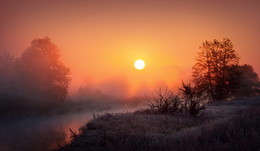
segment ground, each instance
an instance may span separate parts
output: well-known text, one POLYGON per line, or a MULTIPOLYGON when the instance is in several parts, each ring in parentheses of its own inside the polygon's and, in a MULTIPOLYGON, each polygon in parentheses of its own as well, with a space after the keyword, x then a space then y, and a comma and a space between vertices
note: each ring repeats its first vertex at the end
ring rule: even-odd
POLYGON ((258 151, 260 147, 260 97, 255 98, 234 100, 233 101, 212 103, 206 105, 206 109, 197 117, 193 117, 183 114, 169 115, 151 114, 147 114, 140 112, 115 114, 109 113, 94 118, 85 125, 81 127, 79 134, 72 133, 72 140, 70 144, 66 144, 57 150, 62 151, 79 151, 110 150, 122 150, 126 151, 130 150, 145 151, 143 150, 155 151, 159 150, 161 151, 176 150, 180 151, 205 150, 219 150, 223 151, 238 150, 243 150, 258 151))

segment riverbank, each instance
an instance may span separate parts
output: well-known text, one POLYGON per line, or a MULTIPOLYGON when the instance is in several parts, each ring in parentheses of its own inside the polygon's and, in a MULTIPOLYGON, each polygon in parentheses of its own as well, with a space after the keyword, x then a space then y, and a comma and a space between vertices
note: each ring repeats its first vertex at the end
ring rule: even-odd
POLYGON ((260 97, 255 98, 239 100, 235 100, 228 102, 218 102, 207 105, 205 110, 196 118, 186 115, 181 114, 173 116, 169 115, 149 114, 145 114, 141 112, 125 113, 116 113, 118 114, 109 113, 93 118, 90 122, 81 127, 79 134, 72 133, 73 138, 70 144, 65 145, 59 149, 59 151, 112 150, 155 150, 176 150, 180 151, 185 150, 223 150, 256 150, 260 149, 260 97))

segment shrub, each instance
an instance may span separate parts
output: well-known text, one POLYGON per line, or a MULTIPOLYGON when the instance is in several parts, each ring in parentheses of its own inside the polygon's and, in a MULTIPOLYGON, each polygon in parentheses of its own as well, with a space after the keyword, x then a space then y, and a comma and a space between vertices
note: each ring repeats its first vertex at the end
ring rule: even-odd
POLYGON ((178 112, 181 107, 181 101, 178 94, 176 96, 173 91, 166 88, 164 90, 160 88, 161 89, 157 90, 149 97, 146 96, 145 99, 147 100, 149 108, 150 108, 151 112, 155 113, 166 114, 173 114, 177 112, 178 112))
POLYGON ((204 105, 205 103, 204 98, 196 92, 196 90, 189 84, 185 85, 184 82, 182 88, 180 88, 180 92, 176 94, 171 90, 168 89, 168 88, 156 90, 150 97, 145 97, 146 101, 148 102, 148 106, 149 108, 139 112, 145 113, 170 114, 172 115, 176 113, 182 113, 189 114, 193 116, 197 116, 200 112, 201 110, 205 109, 204 105))
POLYGON ((182 88, 180 88, 182 99, 183 104, 182 108, 184 109, 185 113, 188 113, 193 116, 197 116, 201 110, 205 109, 205 105, 204 107, 205 102, 202 100, 204 100, 202 95, 199 95, 196 91, 191 85, 189 82, 189 84, 185 84, 183 81, 182 86, 182 88))

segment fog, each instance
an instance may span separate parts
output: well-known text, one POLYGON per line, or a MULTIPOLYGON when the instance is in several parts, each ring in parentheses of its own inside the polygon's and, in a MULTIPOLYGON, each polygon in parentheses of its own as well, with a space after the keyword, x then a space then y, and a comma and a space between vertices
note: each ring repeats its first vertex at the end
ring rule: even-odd
POLYGON ((129 96, 128 84, 124 78, 119 77, 111 78, 97 84, 84 83, 73 93, 69 91, 71 77, 69 75, 69 69, 59 61, 59 56, 55 46, 47 39, 38 39, 27 49, 22 53, 20 57, 15 57, 8 52, 1 52, 0 55, 0 133, 0 151, 14 151, 18 150, 23 151, 33 150, 42 151, 46 151, 51 150, 70 142, 71 130, 76 133, 80 127, 92 119, 94 113, 95 116, 109 112, 130 112, 145 105, 141 96, 129 96), (52 48, 51 51, 46 51, 45 47, 52 48))
POLYGON ((70 138, 71 134, 70 129, 77 134, 79 128, 93 118, 93 115, 97 116, 109 112, 130 112, 142 107, 144 103, 141 98, 127 98, 103 94, 101 90, 96 90, 85 87, 82 86, 76 94, 71 95, 63 102, 58 104, 50 102, 34 102, 37 100, 7 100, 1 97, 0 101, 1 105, 0 115, 1 119, 0 124, 0 151, 14 151, 18 150, 23 151, 33 150, 42 151, 48 151, 56 148, 70 142, 70 138))
POLYGON ((0 42, 0 151, 33 150, 46 151, 70 141, 70 128, 77 132, 78 128, 90 120, 94 114, 101 114, 107 112, 127 112, 143 107, 145 103, 143 97, 160 87, 178 88, 182 81, 186 82, 190 81, 192 67, 196 61, 195 56, 198 51, 198 47, 204 40, 221 39, 225 37, 231 38, 237 51, 243 56, 242 63, 247 62, 256 68, 256 73, 260 73, 259 58, 259 50, 260 1, 247 2, 243 1, 194 1, 188 2, 176 0, 164 0, 160 1, 154 0, 115 0, 109 1, 105 0, 95 1, 45 1, 25 0, 21 1, 0 0, 1 11, 0 42), (147 66, 142 70, 136 70, 133 65, 136 59, 143 59, 147 66))
POLYGON ((97 111, 94 109, 88 112, 87 110, 76 113, 71 113, 55 115, 43 116, 26 117, 17 119, 10 119, 1 117, 0 132, 0 150, 3 151, 18 151, 16 150, 25 151, 35 150, 40 151, 48 151, 56 148, 60 145, 63 145, 70 142, 70 138, 71 134, 70 129, 76 133, 78 132, 78 129, 92 119, 93 114, 103 114, 107 112, 129 112, 135 109, 124 108, 120 108, 120 109, 97 111))

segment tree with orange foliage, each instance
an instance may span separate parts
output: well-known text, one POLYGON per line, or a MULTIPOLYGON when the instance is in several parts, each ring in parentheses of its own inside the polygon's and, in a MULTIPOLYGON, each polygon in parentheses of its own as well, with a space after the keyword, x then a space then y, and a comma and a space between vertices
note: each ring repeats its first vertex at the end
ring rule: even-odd
POLYGON ((59 101, 63 101, 66 97, 68 93, 68 88, 70 81, 69 75, 70 71, 68 67, 63 64, 60 59, 60 51, 56 45, 52 43, 48 37, 40 39, 35 39, 31 42, 31 46, 24 51, 21 56, 18 60, 19 80, 18 78, 19 84, 18 88, 24 88, 19 92, 23 95, 27 95, 31 99, 35 100, 54 101, 52 100, 59 101))
POLYGON ((239 64, 239 58, 236 52, 233 48, 232 42, 228 39, 224 37, 223 41, 214 40, 212 41, 205 41, 200 48, 201 51, 198 54, 196 61, 197 61, 193 67, 193 80, 195 87, 198 92, 202 94, 206 94, 212 101, 223 100, 229 97, 229 91, 228 93, 229 83, 228 84, 229 76, 229 67, 239 64))

